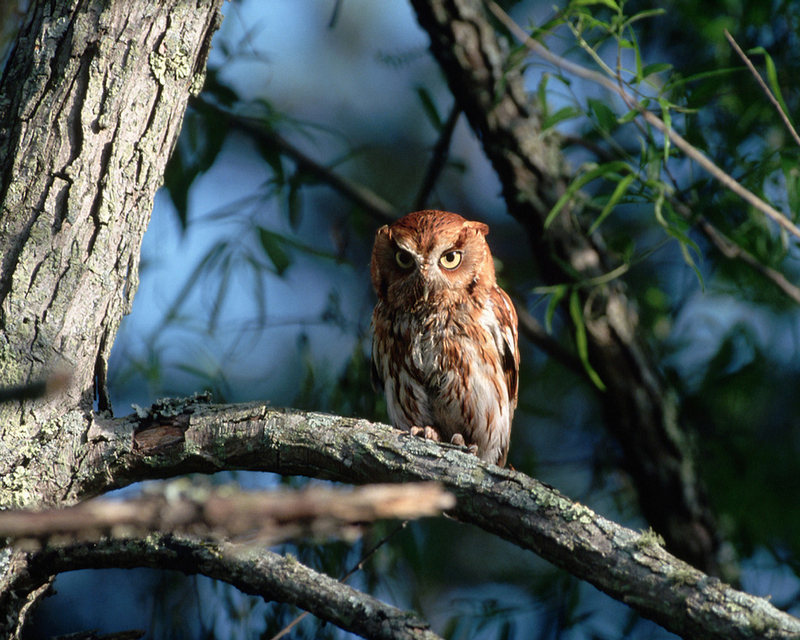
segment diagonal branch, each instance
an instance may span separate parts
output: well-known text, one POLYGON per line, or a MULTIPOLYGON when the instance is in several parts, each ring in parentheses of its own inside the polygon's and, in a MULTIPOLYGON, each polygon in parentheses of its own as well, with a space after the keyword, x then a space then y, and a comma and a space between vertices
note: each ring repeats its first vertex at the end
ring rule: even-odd
POLYGON ((309 173, 360 207, 371 216, 382 223, 391 223, 398 218, 399 214, 393 206, 372 190, 334 171, 310 156, 284 138, 271 128, 265 127, 262 121, 256 118, 236 114, 208 100, 202 100, 203 104, 210 108, 232 128, 243 132, 265 145, 273 146, 296 163, 298 169, 309 173))
POLYGON ((780 103, 773 94, 753 64, 741 48, 727 29, 722 30, 726 38, 745 64, 758 83, 764 93, 775 108, 784 124, 798 146, 800 146, 800 136, 792 124, 780 103))
POLYGON ((765 278, 769 280, 789 298, 800 306, 800 287, 794 284, 781 272, 763 263, 750 253, 728 238, 705 218, 698 220, 699 228, 703 233, 722 255, 729 259, 742 261, 765 278))
POLYGON ((426 204, 447 162, 453 134, 462 112, 457 102, 452 108, 450 113, 442 128, 438 139, 432 150, 431 159, 428 165, 421 187, 412 207, 412 211, 426 209, 426 204))

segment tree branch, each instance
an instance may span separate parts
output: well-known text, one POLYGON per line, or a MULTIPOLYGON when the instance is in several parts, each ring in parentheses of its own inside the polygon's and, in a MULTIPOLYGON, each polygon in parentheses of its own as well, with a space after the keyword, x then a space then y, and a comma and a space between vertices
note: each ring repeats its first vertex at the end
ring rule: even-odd
POLYGON ((789 298, 797 304, 800 304, 800 288, 789 281, 784 274, 773 268, 764 264, 753 255, 728 238, 705 218, 699 218, 698 223, 699 228, 706 237, 726 259, 742 261, 765 278, 769 280, 789 298))
POLYGON ((69 503, 144 479, 169 477, 179 473, 243 469, 302 475, 356 484, 437 480, 458 499, 451 513, 462 522, 471 523, 531 551, 621 601, 684 638, 716 638, 730 640, 752 638, 756 630, 761 638, 796 638, 800 631, 800 621, 782 612, 763 599, 739 592, 672 556, 655 542, 657 538, 621 527, 524 474, 485 463, 454 446, 430 442, 367 421, 288 409, 275 409, 262 404, 205 405, 192 400, 155 404, 148 415, 114 419, 97 416, 87 438, 82 464, 73 475, 79 479, 63 497, 69 503))
POLYGON ((462 112, 457 102, 452 108, 448 117, 442 127, 440 134, 434 147, 421 186, 412 206, 412 211, 423 210, 426 206, 429 198, 447 162, 454 131, 462 112))
POLYGON ((226 120, 230 127, 241 131, 264 144, 276 147, 279 151, 294 161, 299 170, 308 172, 360 207, 371 216, 382 223, 387 224, 397 220, 400 215, 393 206, 369 188, 353 181, 322 164, 292 144, 273 130, 264 126, 260 119, 236 114, 205 99, 202 103, 213 109, 226 120))
POLYGON ((370 485, 353 490, 313 487, 301 491, 288 489, 254 492, 241 492, 229 486, 218 489, 193 484, 184 480, 177 480, 147 491, 140 497, 123 501, 97 499, 64 509, 0 511, 0 535, 23 545, 57 536, 59 540, 69 539, 85 541, 103 536, 128 538, 134 534, 140 536, 159 531, 220 539, 244 536, 264 547, 303 537, 321 538, 338 537, 350 538, 365 523, 388 518, 410 519, 436 515, 455 505, 455 499, 436 483, 413 483, 401 485, 370 485))
POLYGON ((743 61, 757 82, 768 99, 775 108, 779 115, 787 130, 791 135, 797 145, 800 146, 800 136, 792 124, 791 121, 778 100, 774 95, 753 64, 726 28, 722 31, 732 47, 743 61))
MULTIPOLYGON (((45 583, 51 574, 84 569, 99 569, 108 567, 170 569, 192 575, 199 574, 229 583, 246 593, 259 596, 266 600, 294 605, 338 626, 343 629, 373 640, 438 640, 438 636, 431 632, 427 623, 411 613, 402 611, 307 567, 291 556, 284 557, 268 550, 230 543, 218 543, 170 534, 152 534, 146 537, 123 540, 105 540, 50 547, 34 555, 26 573, 19 575, 12 589, 16 591, 27 591, 45 583)), ((0 599, 0 611, 4 603, 0 599)))

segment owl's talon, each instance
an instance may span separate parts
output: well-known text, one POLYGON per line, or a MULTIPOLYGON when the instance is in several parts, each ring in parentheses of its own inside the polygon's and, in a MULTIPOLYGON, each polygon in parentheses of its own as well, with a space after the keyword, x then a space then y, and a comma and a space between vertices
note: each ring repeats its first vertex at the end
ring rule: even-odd
POLYGON ((424 427, 420 427, 412 426, 410 432, 413 436, 421 437, 427 440, 431 440, 436 442, 440 442, 441 440, 439 433, 433 428, 429 426, 424 427))
POLYGON ((474 455, 478 455, 478 448, 476 444, 467 445, 465 440, 462 434, 456 432, 451 438, 451 443, 457 446, 464 447, 468 450, 468 452, 474 455))

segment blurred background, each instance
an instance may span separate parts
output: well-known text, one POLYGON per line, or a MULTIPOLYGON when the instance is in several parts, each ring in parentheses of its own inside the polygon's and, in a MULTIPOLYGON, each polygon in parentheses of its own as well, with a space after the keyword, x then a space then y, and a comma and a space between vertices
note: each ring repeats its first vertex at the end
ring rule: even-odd
MULTIPOLYGON (((498 182, 465 118, 460 114, 411 7, 405 0, 239 0, 224 5, 225 21, 215 37, 205 91, 193 101, 143 242, 140 289, 113 346, 109 384, 116 416, 163 397, 209 390, 217 403, 253 400, 386 421, 385 405, 369 383, 371 292, 369 258, 374 231, 388 220, 418 208, 441 208, 487 222, 501 285, 569 352, 577 350, 569 321, 539 277, 524 231, 507 213, 498 182)), ((800 484, 797 472, 800 326, 797 303, 751 263, 724 258, 698 227, 707 220, 763 265, 800 283, 797 245, 679 155, 671 150, 655 177, 686 210, 661 212, 647 189, 629 188, 596 231, 624 269, 619 270, 660 372, 673 385, 696 451, 696 463, 726 539, 736 552, 742 588, 800 615, 800 484)), ((502 4, 522 27, 549 26, 541 38, 551 50, 588 66, 596 64, 576 38, 579 33, 611 66, 655 65, 647 90, 674 103, 673 126, 735 177, 796 220, 800 204, 797 146, 722 34, 728 29, 776 88, 791 118, 800 105, 800 4, 775 0, 630 1, 621 8, 627 17, 647 12, 627 30, 623 45, 600 26, 616 19, 615 3, 509 2, 502 4)), ((531 554, 473 528, 440 518, 399 528, 394 522, 376 525, 357 543, 307 543, 282 547, 318 569, 340 578, 371 547, 392 536, 349 583, 402 608, 414 608, 446 638, 668 638, 671 634, 531 554)), ((152 639, 271 638, 299 614, 293 608, 261 601, 210 580, 163 572, 106 570, 61 575, 28 634, 31 639, 93 628, 108 632, 141 627, 152 639)), ((597 391, 587 377, 550 358, 523 337, 519 409, 515 417, 509 463, 624 526, 647 530, 617 444, 608 436, 597 391)), ((664 146, 623 117, 626 109, 602 90, 518 52, 528 91, 542 101, 546 126, 560 132, 564 155, 575 170, 616 157, 638 167, 664 146)), ((585 188, 589 227, 609 201, 619 180, 596 180, 585 188)), ((240 472, 211 477, 211 482, 237 482, 248 488, 306 481, 240 472)), ((291 638, 335 638, 346 634, 309 616, 290 632, 291 638)), ((4 4, 3 45, 9 47, 27 2, 4 4)))

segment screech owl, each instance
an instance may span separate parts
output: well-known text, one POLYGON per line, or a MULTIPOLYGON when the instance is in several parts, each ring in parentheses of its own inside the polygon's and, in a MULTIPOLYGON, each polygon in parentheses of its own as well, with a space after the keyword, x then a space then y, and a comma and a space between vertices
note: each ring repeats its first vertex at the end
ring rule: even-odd
POLYGON ((497 286, 491 252, 485 239, 489 227, 483 223, 470 221, 454 213, 430 210, 411 213, 377 231, 371 259, 371 278, 378 300, 373 315, 372 377, 374 386, 386 394, 389 417, 394 426, 429 438, 468 446, 483 460, 504 466, 507 455, 513 414, 517 404, 519 355, 516 312, 508 295, 497 286))

